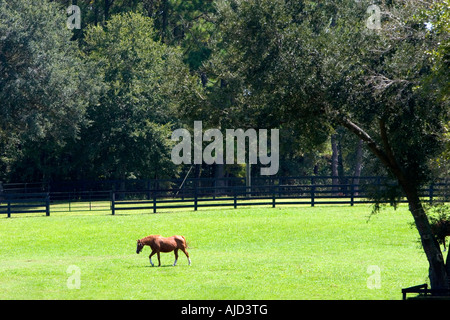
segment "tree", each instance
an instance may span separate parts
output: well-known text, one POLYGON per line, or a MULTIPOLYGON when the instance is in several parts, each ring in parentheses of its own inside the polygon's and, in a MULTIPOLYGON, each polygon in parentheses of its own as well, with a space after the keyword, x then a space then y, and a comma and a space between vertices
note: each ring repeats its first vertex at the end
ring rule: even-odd
POLYGON ((450 91, 450 75, 448 71, 450 68, 450 9, 450 0, 441 0, 433 3, 429 8, 425 8, 417 14, 417 20, 423 22, 427 25, 427 32, 430 37, 438 37, 440 40, 437 45, 427 50, 427 54, 432 55, 432 71, 426 84, 429 90, 437 90, 437 98, 449 105, 450 91))
POLYGON ((81 41, 84 36, 84 30, 91 25, 106 25, 113 15, 117 14, 130 12, 139 13, 152 19, 154 31, 153 36, 153 40, 157 40, 171 46, 178 46, 182 48, 184 61, 188 64, 191 70, 197 70, 201 65, 201 63, 209 57, 211 50, 208 45, 209 40, 214 27, 208 16, 214 11, 213 0, 196 0, 192 1, 170 0, 55 0, 66 7, 73 4, 80 6, 81 16, 81 29, 73 29, 74 34, 73 38, 81 41))
MULTIPOLYGON (((0 7, 0 86, 0 161, 4 170, 10 170, 14 163, 25 157, 32 146, 47 141, 57 147, 61 147, 69 140, 77 138, 81 126, 85 120, 85 108, 90 103, 95 103, 99 87, 95 75, 90 72, 90 66, 82 60, 76 44, 70 41, 71 33, 66 27, 65 11, 58 5, 44 0, 33 1, 17 0, 0 0, 0 7)), ((0 174, 0 177, 5 178, 6 174, 0 174)), ((43 164, 39 162, 36 167, 43 164)), ((45 178, 41 174, 40 179, 45 178)))
MULTIPOLYGON (((90 25, 105 25, 112 15, 120 13, 142 11, 142 5, 147 1, 137 0, 53 0, 65 6, 65 8, 73 4, 80 7, 81 15, 81 30, 90 25)), ((74 30, 76 38, 84 36, 83 35, 82 31, 74 30)))
POLYGON ((432 288, 448 288, 448 277, 439 245, 432 233, 426 214, 419 197, 419 188, 431 178, 429 163, 443 148, 442 137, 445 123, 449 118, 449 107, 443 99, 436 99, 439 85, 426 86, 432 73, 433 63, 427 52, 436 50, 445 33, 428 34, 424 20, 417 19, 418 14, 427 8, 425 3, 407 0, 391 1, 381 5, 382 30, 373 30, 366 27, 367 13, 367 3, 351 1, 300 1, 294 2, 258 0, 244 1, 219 1, 217 21, 220 31, 219 45, 214 55, 223 61, 220 77, 237 87, 234 91, 236 100, 240 100, 255 116, 264 115, 265 123, 293 123, 298 129, 298 134, 308 136, 316 143, 325 140, 333 127, 342 126, 359 138, 398 182, 402 192, 407 199, 430 266, 429 275, 432 288))
POLYGON ((84 168, 84 175, 94 178, 103 178, 124 179, 132 177, 148 177, 161 178, 175 175, 176 169, 170 158, 171 143, 170 136, 172 126, 178 124, 173 111, 182 105, 192 82, 188 71, 183 63, 180 51, 153 40, 154 35, 153 22, 150 18, 134 13, 113 15, 106 26, 92 26, 87 30, 85 38, 87 59, 93 63, 98 73, 103 77, 104 87, 99 104, 89 106, 87 113, 90 125, 84 127, 81 133, 81 141, 76 147, 87 159, 80 162, 90 166, 84 168))

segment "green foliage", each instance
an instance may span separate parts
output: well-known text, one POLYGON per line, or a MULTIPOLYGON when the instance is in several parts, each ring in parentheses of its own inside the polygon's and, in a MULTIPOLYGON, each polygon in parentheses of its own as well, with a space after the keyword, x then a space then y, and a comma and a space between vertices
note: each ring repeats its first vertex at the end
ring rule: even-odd
POLYGON ((215 58, 222 62, 217 78, 225 78, 235 94, 235 104, 252 117, 254 123, 272 124, 276 123, 295 127, 299 136, 305 136, 313 146, 325 141, 332 127, 346 125, 361 137, 370 136, 371 146, 391 173, 407 175, 413 185, 420 185, 430 177, 429 160, 442 152, 441 138, 444 131, 443 125, 450 115, 446 103, 437 101, 434 92, 423 85, 432 68, 427 52, 437 47, 442 36, 429 38, 424 24, 418 25, 412 17, 423 8, 421 4, 411 1, 396 1, 381 6, 384 13, 382 29, 378 31, 367 29, 365 24, 367 17, 365 4, 352 1, 328 1, 322 4, 311 1, 301 1, 287 5, 284 1, 255 0, 251 1, 224 1, 219 5, 217 22, 220 32, 215 58), (359 128, 351 127, 350 123, 357 124, 359 128))
POLYGON ((446 237, 450 235, 450 205, 443 203, 438 203, 432 205, 428 207, 427 213, 431 228, 435 237, 439 244, 444 244, 446 237))
POLYGON ((418 14, 416 18, 418 22, 427 24, 428 28, 428 36, 431 38, 435 38, 439 39, 438 45, 427 51, 432 62, 432 72, 429 79, 428 85, 438 92, 438 97, 443 100, 447 101, 447 106, 450 96, 450 77, 449 73, 450 67, 450 0, 441 0, 440 1, 436 1, 428 8, 424 9, 418 14))
POLYGON ((429 205, 427 209, 427 214, 429 215, 429 219, 434 223, 431 224, 434 224, 439 221, 450 221, 450 205, 449 205, 445 203, 435 203, 437 204, 429 205))
MULTIPOLYGON (((349 119, 367 133, 380 148, 386 151, 385 141, 400 168, 418 185, 430 178, 430 167, 435 167, 434 174, 444 175, 448 170, 448 145, 445 134, 448 123, 448 0, 435 1, 429 8, 421 2, 406 0, 382 2, 382 30, 367 30, 367 2, 350 0, 304 1, 233 0, 223 1, 135 0, 77 1, 82 13, 82 29, 71 32, 65 28, 67 6, 71 4, 69 0, 27 2, 2 0, 1 51, 0 97, 2 101, 0 127, 0 178, 12 180, 29 180, 153 176, 163 168, 169 168, 161 176, 177 173, 167 160, 170 142, 167 138, 172 128, 192 125, 193 120, 203 120, 205 127, 281 128, 281 174, 329 173, 330 150, 325 149, 331 133, 342 131, 343 119, 349 119), (136 161, 127 158, 131 149, 143 159, 136 161), (142 145, 144 136, 151 147, 149 155, 142 145), (388 139, 383 141, 380 130, 382 122, 388 139), (160 158, 151 151, 166 150, 160 158), (83 49, 83 54, 78 53, 77 45, 83 49)), ((344 163, 340 173, 352 174, 355 140, 340 134, 344 163)), ((386 172, 366 153, 365 170, 378 175, 386 172)))
POLYGON ((162 0, 160 6, 163 11, 165 6, 167 12, 158 13, 162 11, 153 10, 152 16, 155 20, 155 28, 159 30, 161 36, 166 44, 175 45, 182 47, 185 62, 193 70, 198 70, 201 66, 203 61, 209 58, 211 51, 209 44, 211 35, 215 29, 214 24, 210 21, 209 16, 214 10, 214 1, 210 0, 196 0, 192 1, 174 0, 162 0))
POLYGON ((82 60, 75 43, 70 41, 71 34, 65 25, 66 21, 60 6, 41 0, 31 2, 22 0, 13 1, 3 0, 0 3, 0 73, 0 153, 3 172, 0 177, 4 178, 4 171, 25 155, 27 146, 45 141, 57 148, 65 144, 67 140, 77 137, 81 126, 85 121, 85 110, 88 104, 97 101, 98 87, 96 76, 90 72, 90 65, 82 60))
POLYGON ((82 131, 82 140, 79 147, 87 151, 87 157, 91 160, 92 166, 90 175, 97 178, 162 177, 173 176, 175 168, 169 159, 171 144, 170 139, 171 123, 177 123, 173 111, 178 105, 183 84, 190 77, 182 61, 181 53, 176 49, 152 40, 154 33, 151 19, 135 13, 114 15, 106 27, 94 26, 87 30, 85 38, 87 59, 93 62, 102 78, 105 86, 99 104, 90 106, 87 112, 91 124, 82 131))
POLYGON ((50 135, 55 138, 75 136, 91 91, 88 86, 92 83, 86 83, 88 76, 85 65, 81 60, 75 44, 70 42, 70 33, 65 26, 65 21, 63 16, 59 14, 59 7, 41 0, 31 3, 24 1, 2 1, 0 8, 2 23, 0 27, 1 41, 1 85, 2 115, 1 119, 2 131, 16 132, 27 131, 27 135, 38 138, 50 135))

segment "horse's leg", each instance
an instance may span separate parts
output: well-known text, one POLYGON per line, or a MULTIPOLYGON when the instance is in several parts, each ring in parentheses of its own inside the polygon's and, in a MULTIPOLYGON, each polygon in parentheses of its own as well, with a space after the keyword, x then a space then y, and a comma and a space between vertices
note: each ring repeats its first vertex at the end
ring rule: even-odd
POLYGON ((158 260, 158 264, 159 262, 158 267, 162 266, 161 265, 160 258, 160 253, 158 250, 157 254, 158 260))
POLYGON ((149 259, 150 263, 152 266, 153 268, 154 266, 154 265, 151 259, 151 257, 157 252, 153 250, 152 251, 150 255, 149 254, 149 259))
POLYGON ((186 256, 188 260, 188 264, 191 265, 191 261, 188 253, 186 249, 184 247, 180 249, 184 252, 184 253, 186 256))
POLYGON ((176 266, 177 261, 178 257, 178 249, 175 249, 174 252, 175 256, 175 260, 173 266, 176 266))

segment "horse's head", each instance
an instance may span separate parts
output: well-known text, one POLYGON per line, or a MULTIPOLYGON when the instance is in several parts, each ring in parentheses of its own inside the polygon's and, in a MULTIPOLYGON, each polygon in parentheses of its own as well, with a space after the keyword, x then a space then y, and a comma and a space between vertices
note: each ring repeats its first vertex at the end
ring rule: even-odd
POLYGON ((144 246, 144 244, 139 240, 137 240, 137 244, 136 253, 139 254, 142 250, 144 246))

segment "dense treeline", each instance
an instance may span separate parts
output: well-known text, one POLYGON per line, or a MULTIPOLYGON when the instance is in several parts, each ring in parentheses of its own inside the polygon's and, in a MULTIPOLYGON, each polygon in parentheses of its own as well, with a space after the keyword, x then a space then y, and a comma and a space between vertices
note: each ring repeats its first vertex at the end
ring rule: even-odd
MULTIPOLYGON (((320 29, 331 27, 338 28, 340 22, 365 21, 364 11, 349 12, 353 5, 328 1, 323 4, 279 2, 271 4, 255 1, 259 10, 241 15, 227 16, 240 5, 243 10, 252 5, 234 1, 173 1, 169 0, 41 1, 30 3, 23 1, 1 1, 2 36, 1 40, 2 74, 0 92, 2 101, 0 181, 37 181, 91 179, 156 178, 174 177, 185 174, 190 166, 174 166, 170 160, 170 133, 175 128, 192 126, 194 120, 202 120, 206 126, 217 128, 281 128, 280 175, 329 174, 334 176, 385 174, 384 169, 370 152, 363 148, 362 140, 350 134, 339 125, 325 126, 318 114, 322 102, 291 95, 287 103, 294 107, 300 98, 307 107, 293 117, 307 117, 309 121, 288 122, 283 117, 291 117, 290 110, 277 111, 280 97, 274 82, 287 81, 283 64, 272 58, 279 54, 279 41, 285 37, 283 48, 297 55, 292 63, 302 63, 307 73, 313 74, 315 66, 324 66, 329 83, 322 83, 333 89, 338 74, 334 60, 339 65, 351 59, 354 52, 337 49, 339 45, 320 29), (257 86, 263 86, 270 96, 260 91, 256 102, 240 75, 236 78, 229 69, 243 53, 244 58, 236 68, 256 74, 265 67, 271 79, 260 73, 257 86), (67 18, 66 8, 72 4, 80 6, 81 29, 69 30, 65 27, 67 18), (308 41, 306 48, 333 53, 334 57, 314 56, 312 52, 298 52, 299 41, 308 41), (240 46, 250 45, 253 52, 247 54, 240 46), (306 39, 312 31, 317 33, 317 40, 306 39), (240 36, 247 37, 248 43, 237 44, 240 36), (247 34, 238 34, 238 28, 245 28, 247 34), (286 35, 276 34, 281 26, 286 35)), ((244 166, 195 166, 192 174, 199 176, 243 176, 244 166)), ((441 176, 447 165, 445 157, 436 157, 435 168, 441 176)), ((301 89, 313 92, 320 87, 316 78, 307 79, 308 87, 301 89)), ((373 35, 366 33, 367 42, 358 45, 367 45, 373 35)))
MULTIPOLYGON (((189 167, 174 166, 169 159, 171 146, 170 134, 173 129, 184 126, 191 127, 194 120, 203 120, 206 125, 217 128, 280 127, 276 122, 269 123, 255 118, 241 106, 236 89, 214 67, 220 57, 211 53, 223 52, 221 32, 217 26, 217 5, 211 1, 109 1, 1 1, 2 33, 1 46, 2 64, 1 95, 2 99, 0 181, 37 181, 93 179, 156 178, 174 177, 185 174, 189 167), (66 8, 73 3, 80 7, 81 28, 70 31, 65 27, 67 18, 66 8)), ((311 135, 307 131, 299 133, 297 128, 287 125, 281 130, 280 175, 326 174, 347 175, 360 174, 363 160, 365 174, 376 174, 377 167, 358 140, 342 130, 336 133, 332 141, 326 133, 318 143, 309 141, 311 135)), ((199 176, 221 176, 244 175, 244 166, 196 166, 192 174, 199 176)))
MULTIPOLYGON (((377 41, 377 31, 363 30, 367 16, 365 3, 328 1, 324 2, 254 1, 179 1, 169 0, 47 1, 42 0, 31 3, 24 1, 1 1, 1 100, 1 138, 0 179, 4 181, 35 181, 91 179, 159 178, 184 175, 190 166, 174 166, 170 159, 170 133, 175 128, 192 126, 194 120, 202 120, 205 126, 217 128, 281 128, 280 175, 331 174, 335 176, 385 174, 385 168, 373 154, 363 147, 363 139, 354 135, 335 119, 330 124, 322 120, 327 108, 338 110, 351 99, 369 119, 374 112, 361 106, 368 105, 374 110, 393 101, 410 104, 420 97, 400 97, 396 92, 414 84, 411 80, 395 79, 409 66, 421 79, 423 88, 435 96, 437 86, 440 92, 436 100, 445 102, 448 95, 446 45, 435 45, 446 31, 446 15, 439 13, 439 7, 425 8, 403 1, 398 2, 416 12, 410 24, 416 29, 418 46, 406 44, 390 57, 388 42, 409 36, 388 32, 389 36, 379 48, 371 48, 377 41), (66 8, 73 3, 80 7, 81 29, 68 30, 66 8), (389 76, 376 74, 379 70, 391 68, 389 76), (434 29, 428 30, 424 24, 434 20, 434 29), (383 66, 376 66, 389 57, 390 61, 383 66), (408 66, 410 59, 420 61, 408 66)), ((241 166, 195 166, 192 174, 206 176, 244 175, 245 168, 241 166)), ((421 150, 432 155, 431 167, 440 177, 448 173, 448 145, 443 154, 421 150)), ((386 28, 397 29, 389 20, 400 19, 398 6, 384 2, 384 9, 391 11, 382 18, 386 28)), ((449 142, 443 131, 440 137, 441 145, 449 142)), ((432 144, 423 144, 430 150, 432 144)))

